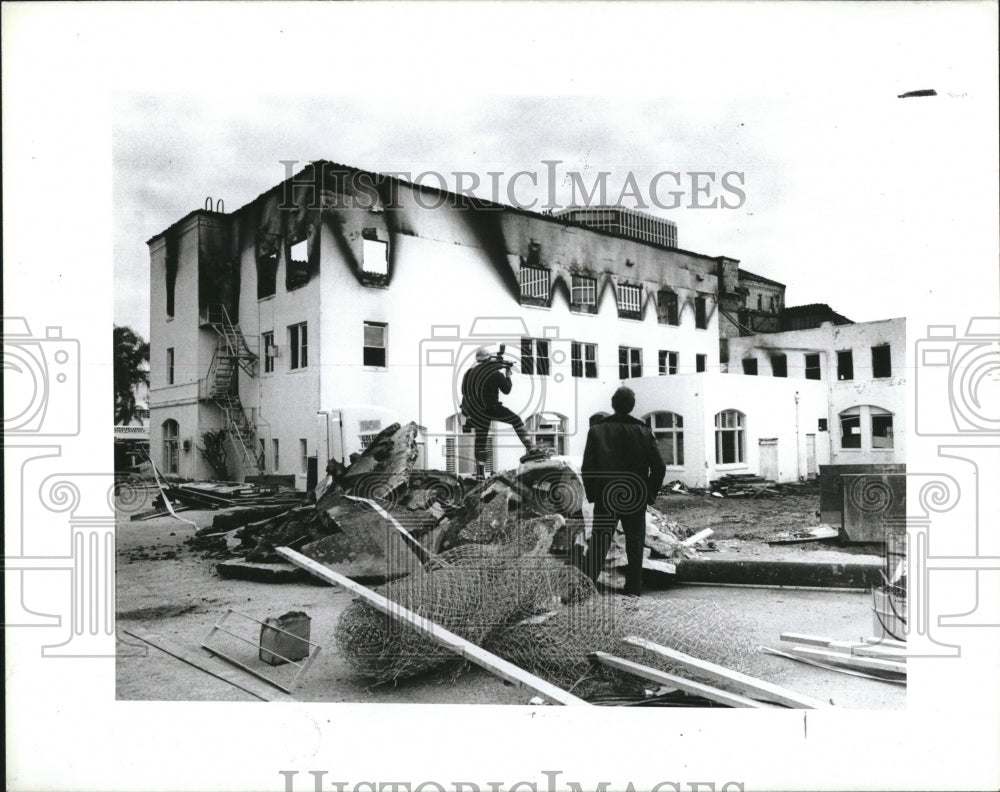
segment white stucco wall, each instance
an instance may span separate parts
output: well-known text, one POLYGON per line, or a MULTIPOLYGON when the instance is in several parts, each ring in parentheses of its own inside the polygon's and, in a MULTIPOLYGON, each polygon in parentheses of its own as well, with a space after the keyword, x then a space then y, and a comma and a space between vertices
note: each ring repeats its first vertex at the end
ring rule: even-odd
POLYGON ((788 379, 805 382, 805 354, 820 354, 822 382, 828 390, 831 464, 905 463, 906 387, 907 364, 905 318, 892 319, 838 326, 827 323, 818 328, 730 339, 730 373, 743 377, 741 360, 754 357, 758 363, 758 377, 744 377, 748 380, 773 378, 771 355, 783 352, 787 356, 788 379), (873 448, 869 411, 872 407, 892 413, 894 434, 893 448, 873 448), (863 411, 861 431, 861 448, 841 448, 840 413, 851 408, 859 408, 863 411), (874 378, 872 367, 872 347, 889 345, 891 362, 891 376, 874 378), (852 350, 853 380, 838 380, 838 351, 852 350))
POLYGON ((684 468, 669 468, 666 480, 680 479, 690 486, 706 486, 709 481, 729 473, 761 475, 760 439, 777 439, 778 482, 792 482, 815 474, 819 464, 826 464, 830 458, 829 433, 818 431, 819 420, 827 416, 827 393, 822 383, 807 381, 796 382, 779 378, 751 378, 737 379, 724 374, 709 373, 640 379, 627 383, 636 393, 635 417, 644 418, 651 412, 668 411, 681 415, 684 420, 684 468), (736 410, 744 414, 744 459, 743 463, 723 464, 716 461, 716 414, 727 410, 736 410), (812 471, 807 466, 809 435, 814 435, 816 458, 812 471))

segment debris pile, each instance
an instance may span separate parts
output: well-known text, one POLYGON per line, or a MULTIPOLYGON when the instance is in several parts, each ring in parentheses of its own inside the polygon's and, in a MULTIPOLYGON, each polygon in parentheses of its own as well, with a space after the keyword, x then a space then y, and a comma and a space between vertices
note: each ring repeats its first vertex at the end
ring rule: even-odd
POLYGON ((168 482, 153 501, 151 510, 132 515, 131 521, 146 520, 170 514, 164 501, 165 494, 176 512, 192 509, 210 510, 229 509, 235 507, 251 507, 275 512, 282 511, 301 504, 306 497, 305 493, 275 485, 266 486, 251 484, 200 482, 175 483, 168 482))
POLYGON ((767 497, 781 494, 781 489, 775 481, 751 474, 729 474, 710 482, 710 489, 712 494, 727 497, 767 497))
MULTIPOLYGON (((528 616, 551 610, 562 601, 581 602, 593 596, 596 588, 584 574, 551 555, 552 540, 565 523, 560 514, 525 520, 504 520, 502 533, 489 544, 465 544, 444 552, 426 566, 403 579, 392 582, 376 591, 437 625, 479 645, 487 645, 491 635, 528 616)), ((456 661, 455 653, 405 625, 401 625, 358 599, 341 614, 335 635, 338 648, 359 674, 376 684, 404 679, 444 667, 456 661)))

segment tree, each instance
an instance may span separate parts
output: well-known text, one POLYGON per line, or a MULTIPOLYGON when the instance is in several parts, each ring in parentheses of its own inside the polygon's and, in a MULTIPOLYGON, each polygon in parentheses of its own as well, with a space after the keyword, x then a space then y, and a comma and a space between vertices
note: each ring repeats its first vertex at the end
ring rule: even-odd
POLYGON ((136 406, 134 387, 149 383, 148 367, 149 355, 149 343, 127 326, 115 325, 113 331, 114 357, 114 395, 115 401, 114 414, 115 424, 127 424, 134 418, 136 406))
POLYGON ((198 447, 199 451, 212 468, 216 479, 223 481, 228 480, 227 460, 228 454, 226 446, 228 433, 226 429, 204 431, 201 435, 203 446, 198 447))

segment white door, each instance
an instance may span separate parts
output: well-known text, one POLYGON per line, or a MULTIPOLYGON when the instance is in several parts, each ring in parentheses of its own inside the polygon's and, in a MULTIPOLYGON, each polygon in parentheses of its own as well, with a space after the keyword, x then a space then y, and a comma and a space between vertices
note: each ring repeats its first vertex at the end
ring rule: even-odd
POLYGON ((777 481, 779 469, 778 464, 778 438, 761 438, 759 441, 760 476, 767 479, 777 481))
POLYGON ((806 455, 807 459, 806 472, 807 478, 811 480, 815 479, 817 474, 816 457, 816 434, 806 434, 806 455))

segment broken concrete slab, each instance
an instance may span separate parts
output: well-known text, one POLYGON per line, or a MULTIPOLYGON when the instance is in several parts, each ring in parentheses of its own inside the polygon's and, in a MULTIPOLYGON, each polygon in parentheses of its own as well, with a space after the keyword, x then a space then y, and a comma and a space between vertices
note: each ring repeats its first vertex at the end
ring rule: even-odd
POLYGON ((388 499, 398 490, 408 484, 419 454, 416 441, 418 428, 414 421, 403 425, 393 424, 383 430, 372 440, 364 451, 350 466, 341 479, 343 486, 354 494, 366 497, 388 499))
POLYGON ((415 552, 393 524, 369 505, 362 502, 346 500, 322 513, 322 519, 327 529, 328 535, 303 545, 300 553, 352 579, 362 581, 386 581, 406 575, 420 567, 421 563, 415 552))
POLYGON ((585 493, 582 479, 578 470, 562 459, 547 457, 523 462, 516 471, 516 482, 519 486, 519 495, 522 501, 522 509, 528 509, 540 515, 558 513, 568 517, 579 514, 585 500, 585 493))
POLYGON ((217 564, 216 569, 220 576, 224 578, 269 583, 284 583, 305 582, 312 583, 314 579, 308 572, 286 562, 264 563, 252 562, 241 559, 232 559, 217 564))

